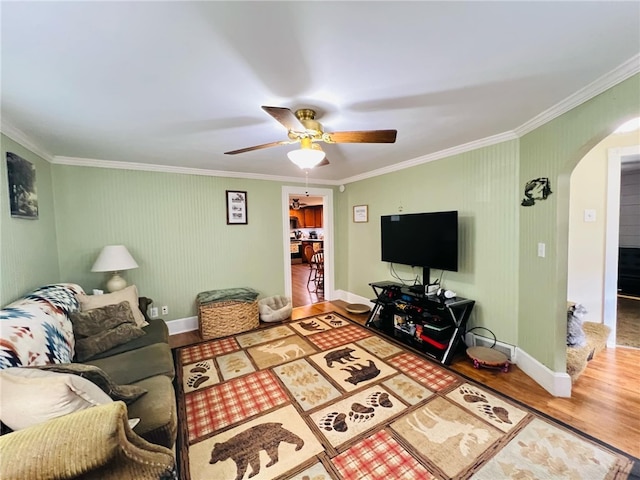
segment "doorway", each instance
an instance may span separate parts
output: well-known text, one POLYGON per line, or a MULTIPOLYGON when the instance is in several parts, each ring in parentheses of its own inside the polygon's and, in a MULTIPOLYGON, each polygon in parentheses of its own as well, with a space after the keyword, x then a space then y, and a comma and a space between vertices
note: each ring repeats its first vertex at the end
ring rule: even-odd
MULTIPOLYGON (((607 346, 614 347, 618 346, 617 337, 618 318, 619 314, 618 309, 620 300, 618 293, 618 265, 620 229, 621 181, 621 173, 624 165, 636 164, 640 158, 640 145, 624 147, 609 149, 608 160, 607 205, 607 220, 605 236, 605 274, 604 297, 604 323, 611 328, 611 333, 608 339, 607 346)), ((623 315, 628 321, 628 312, 624 311, 623 315)))
POLYGON ((292 299, 293 307, 296 307, 329 300, 334 297, 333 288, 334 283, 333 252, 333 189, 282 186, 282 193, 284 270, 285 284, 285 295, 292 299), (310 266, 303 252, 305 244, 312 244, 316 251, 321 248, 323 253, 324 261, 324 275, 321 283, 309 281, 310 266), (315 223, 311 221, 304 222, 304 213, 310 216, 313 211, 320 216, 315 223), (302 217, 295 225, 293 217, 302 217), (294 248, 299 251, 293 253, 294 248))
MULTIPOLYGON (((637 245, 638 232, 639 226, 635 227, 634 232, 621 232, 622 211, 626 211, 624 223, 628 223, 631 215, 627 206, 622 204, 623 195, 627 198, 636 191, 635 186, 623 190, 623 171, 628 176, 634 175, 637 179, 637 173, 640 168, 640 145, 609 149, 608 168, 607 203, 608 212, 606 230, 605 278, 609 280, 605 285, 605 298, 604 323, 611 328, 611 334, 608 340, 607 346, 614 347, 618 346, 640 348, 638 333, 640 322, 640 297, 621 295, 618 284, 619 260, 619 247, 628 245, 618 240, 634 236, 634 244, 637 245)), ((638 217, 635 213, 633 224, 637 224, 638 217)))

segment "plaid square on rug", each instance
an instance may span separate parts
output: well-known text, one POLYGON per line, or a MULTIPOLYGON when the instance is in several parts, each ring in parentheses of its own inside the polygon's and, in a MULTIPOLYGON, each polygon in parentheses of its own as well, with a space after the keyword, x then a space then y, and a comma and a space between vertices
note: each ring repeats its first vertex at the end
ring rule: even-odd
POLYGON ((405 346, 332 312, 177 349, 175 353, 179 415, 178 455, 181 479, 190 480, 295 479, 302 480, 491 479, 516 479, 619 480, 631 478, 638 469, 639 461, 531 410, 509 398, 461 376, 405 346))

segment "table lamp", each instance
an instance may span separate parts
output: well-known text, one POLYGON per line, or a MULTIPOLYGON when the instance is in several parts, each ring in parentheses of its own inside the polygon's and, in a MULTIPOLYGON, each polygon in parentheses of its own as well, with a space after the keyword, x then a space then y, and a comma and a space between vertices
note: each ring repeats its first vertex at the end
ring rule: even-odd
POLYGON ((138 268, 138 265, 124 245, 110 245, 104 247, 100 253, 91 270, 93 272, 112 272, 112 276, 108 281, 106 285, 108 291, 113 292, 124 289, 127 285, 127 281, 118 274, 121 271, 138 268))

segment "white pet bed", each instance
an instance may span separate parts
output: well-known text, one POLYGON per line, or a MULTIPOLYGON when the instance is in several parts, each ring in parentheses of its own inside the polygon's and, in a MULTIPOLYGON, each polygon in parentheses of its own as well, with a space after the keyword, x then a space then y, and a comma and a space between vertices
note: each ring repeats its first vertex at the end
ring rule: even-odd
POLYGON ((292 306, 291 299, 287 297, 278 295, 278 296, 267 297, 258 301, 260 320, 266 322, 275 322, 284 320, 290 317, 292 312, 292 306))

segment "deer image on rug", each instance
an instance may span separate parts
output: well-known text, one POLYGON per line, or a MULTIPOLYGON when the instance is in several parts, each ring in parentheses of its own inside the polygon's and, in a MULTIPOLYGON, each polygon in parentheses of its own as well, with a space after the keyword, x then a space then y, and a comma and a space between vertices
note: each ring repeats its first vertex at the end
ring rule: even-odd
POLYGON ((470 452, 470 444, 483 444, 488 442, 490 438, 489 433, 485 430, 469 428, 469 425, 456 421, 442 419, 428 408, 424 408, 423 411, 427 417, 435 422, 432 426, 428 426, 421 422, 417 414, 413 413, 414 424, 409 420, 406 421, 414 430, 425 436, 431 441, 436 442, 441 444, 454 437, 461 436, 459 447, 460 451, 463 456, 468 456, 470 452))
POLYGON ((283 361, 291 359, 290 354, 293 354, 295 359, 296 358, 301 355, 305 355, 305 351, 298 345, 292 344, 294 345, 285 344, 284 340, 273 344, 268 344, 257 348, 261 351, 268 353, 279 355, 283 361))
POLYGON ((225 442, 215 444, 211 453, 210 465, 220 461, 224 461, 230 458, 235 462, 237 469, 236 480, 242 480, 249 464, 252 470, 249 476, 250 479, 261 471, 259 454, 260 450, 265 450, 271 461, 266 465, 267 469, 278 462, 278 447, 282 441, 296 445, 296 452, 303 447, 304 441, 298 436, 282 427, 281 423, 270 422, 254 426, 236 435, 225 442))

